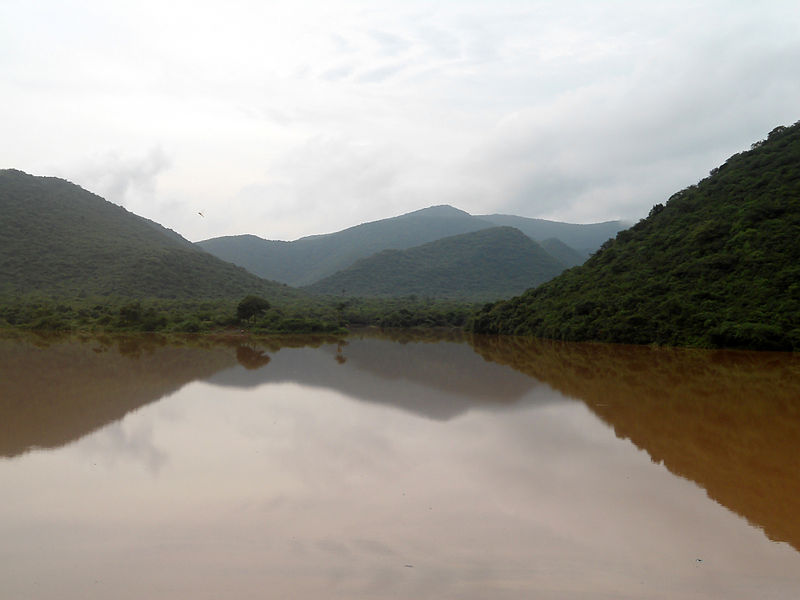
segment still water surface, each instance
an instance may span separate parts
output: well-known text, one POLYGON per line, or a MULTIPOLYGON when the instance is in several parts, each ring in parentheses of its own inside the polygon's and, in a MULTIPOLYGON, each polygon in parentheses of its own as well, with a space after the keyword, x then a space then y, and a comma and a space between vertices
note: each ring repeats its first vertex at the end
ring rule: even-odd
POLYGON ((0 339, 0 597, 17 599, 406 598, 747 598, 800 598, 800 359, 790 354, 688 351, 482 338, 472 340, 354 336, 348 339, 298 338, 279 341, 169 344, 158 338, 0 339))

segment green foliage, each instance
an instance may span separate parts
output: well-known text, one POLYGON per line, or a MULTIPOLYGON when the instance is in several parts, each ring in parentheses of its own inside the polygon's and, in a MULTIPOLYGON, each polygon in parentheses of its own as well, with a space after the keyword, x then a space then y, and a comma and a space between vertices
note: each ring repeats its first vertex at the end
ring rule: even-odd
POLYGON ((341 316, 341 322, 347 327, 358 327, 373 326, 387 328, 444 328, 463 327, 475 309, 475 305, 449 300, 420 299, 413 296, 404 298, 361 298, 351 299, 343 310, 341 316))
POLYGON ((519 230, 509 227, 496 227, 445 238, 405 250, 387 250, 357 262, 352 266, 306 288, 311 293, 345 296, 380 297, 404 297, 412 295, 473 301, 482 301, 507 297, 539 284, 559 274, 565 267, 519 230))
POLYGON ((417 326, 450 326, 462 324, 472 309, 471 305, 406 299, 379 301, 348 301, 313 297, 282 284, 263 280, 200 250, 179 235, 63 180, 33 176, 14 170, 0 170, 0 326, 31 329, 85 331, 205 332, 243 327, 242 318, 248 319, 247 328, 259 332, 337 332, 348 326, 367 326, 398 323, 393 314, 404 307, 411 316, 404 320, 417 326), (261 299, 256 303, 239 312, 239 300, 250 295, 261 299))
POLYGON ((647 218, 609 240, 586 263, 517 298, 485 306, 474 317, 471 327, 475 332, 531 335, 553 339, 792 350, 800 349, 800 135, 800 122, 792 126, 774 130, 766 141, 745 152, 733 156, 706 179, 673 195, 664 206, 656 205, 647 218))
POLYGON ((0 327, 56 331, 119 332, 160 332, 203 333, 244 329, 257 333, 342 333, 346 328, 377 327, 457 328, 464 325, 475 309, 473 304, 412 298, 370 299, 352 299, 345 302, 329 299, 305 298, 294 303, 268 307, 243 322, 239 314, 239 303, 231 299, 181 300, 149 298, 133 301, 126 298, 109 298, 93 297, 55 300, 41 295, 28 295, 23 297, 0 300, 0 327))
POLYGON ((56 298, 114 297, 179 299, 198 298, 240 298, 247 294, 257 294, 286 301, 299 297, 300 293, 285 286, 260 279, 243 269, 224 262, 198 248, 175 233, 61 179, 32 176, 15 170, 0 170, 0 298, 41 294, 56 298))
POLYGON ((271 307, 268 301, 258 296, 250 295, 242 299, 237 306, 237 317, 241 320, 253 320, 271 307))

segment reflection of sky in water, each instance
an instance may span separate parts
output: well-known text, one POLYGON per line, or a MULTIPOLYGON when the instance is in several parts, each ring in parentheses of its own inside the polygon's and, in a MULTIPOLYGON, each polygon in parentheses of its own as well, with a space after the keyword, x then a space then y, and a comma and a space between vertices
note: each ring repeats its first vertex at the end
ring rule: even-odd
MULTIPOLYGON (((31 452, 0 463, 0 481, 5 497, 0 513, 0 590, 14 598, 506 598, 790 598, 800 584, 800 554, 787 545, 770 542, 762 532, 707 498, 702 488, 674 476, 628 442, 620 439, 582 403, 569 399, 506 368, 490 365, 502 402, 480 403, 489 388, 459 401, 455 389, 471 379, 453 382, 454 365, 471 366, 468 357, 455 351, 452 364, 431 354, 425 381, 412 359, 403 375, 386 379, 385 393, 375 398, 378 364, 396 365, 396 354, 358 362, 356 352, 341 366, 326 348, 277 351, 262 373, 233 368, 206 382, 192 382, 166 398, 128 413, 124 418, 57 450, 31 452), (390 405, 394 387, 450 406, 432 415, 413 404, 390 405), (437 362, 448 375, 438 387, 429 383, 437 362), (312 384, 301 384, 304 364, 312 384)), ((363 346, 375 355, 384 345, 363 346)))
MULTIPOLYGON (((325 389, 335 389, 351 397, 369 402, 386 404, 435 419, 449 419, 472 408, 493 409, 515 402, 526 396, 532 402, 531 390, 542 385, 534 379, 495 363, 483 360, 466 344, 442 343, 417 343, 401 344, 381 339, 353 339, 338 352, 335 344, 315 348, 285 348, 270 355, 269 367, 253 370, 237 365, 216 374, 206 381, 225 387, 252 387, 268 383, 294 382, 325 389), (346 363, 336 362, 336 356, 345 356, 346 363)), ((539 401, 552 401, 553 394, 539 394, 539 401)))
POLYGON ((85 440, 79 447, 86 452, 87 456, 100 461, 109 468, 115 468, 119 462, 128 461, 137 462, 155 476, 166 462, 166 453, 155 444, 153 437, 154 423, 150 421, 128 419, 124 421, 118 421, 106 426, 85 440))

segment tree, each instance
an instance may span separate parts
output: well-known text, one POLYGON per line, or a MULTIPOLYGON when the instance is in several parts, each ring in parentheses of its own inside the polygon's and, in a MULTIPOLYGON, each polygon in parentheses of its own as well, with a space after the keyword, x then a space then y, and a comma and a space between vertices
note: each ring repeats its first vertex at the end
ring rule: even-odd
POLYGON ((237 317, 241 320, 255 320, 255 318, 270 308, 270 305, 268 301, 258 296, 250 295, 241 300, 237 307, 237 317))

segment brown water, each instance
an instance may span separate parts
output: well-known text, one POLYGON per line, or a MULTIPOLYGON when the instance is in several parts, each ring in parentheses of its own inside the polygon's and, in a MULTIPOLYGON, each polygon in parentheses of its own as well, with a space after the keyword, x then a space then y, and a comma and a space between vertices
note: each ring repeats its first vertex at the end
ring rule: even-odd
POLYGON ((181 598, 800 598, 800 358, 789 354, 690 351, 481 338, 470 340, 352 338, 347 341, 319 338, 247 343, 166 344, 161 338, 112 338, 76 340, 0 339, 0 599, 181 598))

